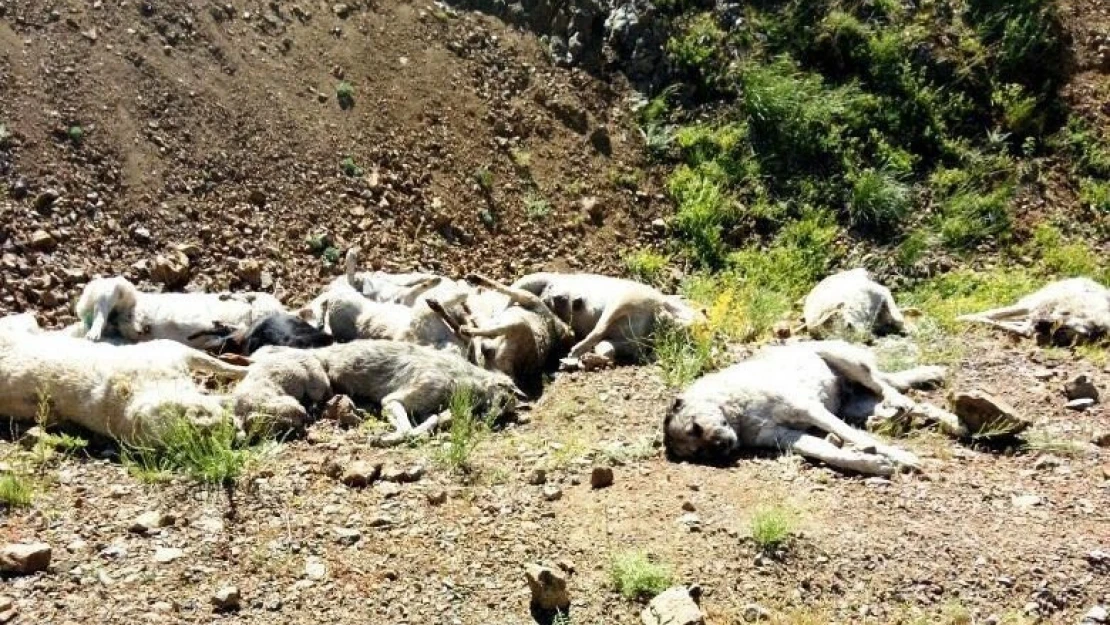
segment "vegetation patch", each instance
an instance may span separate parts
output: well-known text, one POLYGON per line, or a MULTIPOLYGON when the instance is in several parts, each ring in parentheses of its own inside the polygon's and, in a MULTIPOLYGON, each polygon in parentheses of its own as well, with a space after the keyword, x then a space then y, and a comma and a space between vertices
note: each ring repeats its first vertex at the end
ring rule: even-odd
POLYGON ((665 564, 652 561, 644 551, 629 551, 616 554, 612 559, 610 565, 610 579, 617 592, 627 599, 634 600, 649 599, 667 589, 672 583, 672 575, 670 567, 665 564))

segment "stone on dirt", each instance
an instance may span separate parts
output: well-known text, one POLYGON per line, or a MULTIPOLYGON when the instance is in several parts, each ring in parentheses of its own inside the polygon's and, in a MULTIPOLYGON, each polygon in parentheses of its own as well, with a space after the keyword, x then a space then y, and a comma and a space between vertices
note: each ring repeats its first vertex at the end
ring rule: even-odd
POLYGON ((173 251, 163 255, 158 255, 153 262, 150 272, 152 281, 163 284, 167 289, 176 289, 182 287, 190 281, 190 262, 188 256, 180 251, 173 251))
POLYGON ((38 542, 34 543, 15 543, 6 545, 0 549, 0 572, 19 574, 29 574, 45 570, 49 567, 52 555, 52 549, 49 544, 38 542))
POLYGON ((1069 401, 1065 406, 1067 409, 1079 412, 1085 411, 1097 404, 1095 400, 1088 398, 1081 398, 1069 401))
POLYGON ((641 612, 641 620, 644 625, 705 625, 705 615, 698 603, 699 591, 695 588, 688 588, 684 586, 676 586, 665 591, 652 599, 648 606, 641 612))
POLYGON ((605 488, 611 486, 614 482, 614 474, 612 468, 604 466, 597 466, 592 469, 590 481, 591 487, 595 489, 605 488))
POLYGON ((175 520, 172 516, 165 514, 160 511, 149 511, 142 514, 131 522, 129 526, 129 531, 139 534, 148 534, 172 524, 175 520))
POLYGON ((973 391, 955 391, 948 396, 953 411, 972 434, 989 437, 1015 435, 1028 428, 1031 424, 1029 420, 1019 415, 1013 407, 1006 403, 981 390, 973 391))
POLYGON ((219 611, 228 611, 239 609, 241 599, 240 592, 236 586, 223 586, 214 592, 211 598, 211 602, 214 608, 219 611))
POLYGON ((1067 382, 1064 387, 1064 393, 1068 400, 1090 399, 1097 403, 1099 397, 1099 393, 1097 388, 1093 383, 1087 374, 1079 374, 1067 382))
POLYGON ((354 402, 348 395, 336 395, 327 401, 324 407, 323 413, 323 417, 338 422, 341 426, 352 427, 359 425, 362 420, 359 416, 354 402))
POLYGON ((537 564, 530 564, 525 567, 525 575, 531 594, 531 605, 542 610, 550 611, 566 609, 570 603, 567 587, 567 579, 565 574, 562 570, 537 564))
POLYGON ((343 471, 340 478, 341 482, 348 486, 357 487, 364 487, 370 485, 381 475, 383 463, 375 463, 364 461, 355 461, 348 465, 343 471))

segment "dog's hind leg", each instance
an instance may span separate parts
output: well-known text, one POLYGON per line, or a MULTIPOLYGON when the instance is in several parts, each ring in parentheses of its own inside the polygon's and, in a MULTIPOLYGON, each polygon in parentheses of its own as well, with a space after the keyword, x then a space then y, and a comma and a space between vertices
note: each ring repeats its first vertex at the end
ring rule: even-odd
POLYGON ((797 430, 780 426, 768 429, 759 433, 755 442, 757 446, 765 448, 774 448, 795 453, 808 459, 820 461, 837 468, 870 475, 889 476, 895 473, 897 467, 890 459, 881 455, 840 448, 824 439, 813 436, 797 430))
POLYGON ((921 465, 919 460, 913 453, 885 444, 865 431, 852 427, 827 409, 819 401, 796 406, 793 422, 802 422, 806 425, 835 435, 844 441, 860 449, 873 449, 875 453, 884 456, 898 464, 911 468, 917 468, 921 465))
POLYGON ((540 312, 547 307, 538 296, 528 291, 521 289, 513 288, 478 274, 471 274, 466 276, 466 281, 471 285, 483 287, 506 296, 513 303, 533 311, 540 312))
POLYGON ((388 416, 394 427, 393 432, 380 438, 382 443, 388 445, 396 444, 408 439, 414 429, 404 403, 408 395, 405 391, 398 391, 385 396, 382 400, 382 413, 388 416))
POLYGON ((570 350, 569 357, 573 359, 579 358, 608 336, 617 325, 634 311, 641 302, 637 300, 625 300, 607 307, 603 312, 593 330, 570 350))

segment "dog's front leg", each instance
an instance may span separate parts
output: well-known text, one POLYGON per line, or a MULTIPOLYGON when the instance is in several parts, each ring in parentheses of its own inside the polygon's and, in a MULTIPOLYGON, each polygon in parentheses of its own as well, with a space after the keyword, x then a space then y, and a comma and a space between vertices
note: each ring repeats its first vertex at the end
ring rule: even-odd
POLYGON ((896 472, 896 466, 891 460, 881 455, 865 453, 850 449, 842 449, 828 441, 797 430, 779 426, 759 433, 755 444, 761 447, 776 448, 798 454, 808 459, 820 461, 837 468, 870 475, 889 476, 896 472))
POLYGON ((912 453, 883 443, 876 438, 861 430, 854 428, 829 411, 821 403, 815 402, 799 407, 798 415, 803 422, 810 426, 832 434, 860 449, 874 449, 877 454, 884 456, 901 465, 912 468, 920 468, 920 460, 912 453))

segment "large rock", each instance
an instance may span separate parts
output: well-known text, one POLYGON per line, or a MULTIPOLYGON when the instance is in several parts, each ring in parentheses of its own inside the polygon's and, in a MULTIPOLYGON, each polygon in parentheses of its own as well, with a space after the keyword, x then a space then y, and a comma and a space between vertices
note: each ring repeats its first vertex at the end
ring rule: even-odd
POLYGON ((700 589, 677 586, 669 589, 655 597, 641 613, 641 619, 644 625, 705 625, 705 615, 698 604, 700 596, 700 589))
POLYGON ((1013 407, 981 390, 974 391, 953 391, 949 396, 952 410, 972 435, 991 437, 1015 435, 1030 427, 1030 421, 1019 415, 1013 407))
POLYGON ((1086 374, 1081 374, 1076 376, 1067 382, 1064 387, 1064 393, 1068 400, 1075 400, 1088 399, 1097 402, 1099 398, 1099 393, 1097 388, 1086 374))
POLYGON ((565 610, 570 603, 567 587, 566 575, 561 570, 536 564, 528 564, 525 570, 525 575, 532 597, 531 602, 533 607, 546 611, 565 610))
POLYGON ((239 590, 236 586, 223 586, 214 592, 210 599, 213 606, 217 611, 225 611, 238 610, 240 606, 241 598, 239 590))
POLYGON ((614 473, 611 467, 604 466, 597 466, 592 469, 590 481, 592 488, 597 489, 606 488, 612 485, 614 481, 614 473))
POLYGON ((47 569, 51 563, 52 551, 50 544, 41 543, 18 543, 5 545, 0 551, 0 572, 20 574, 30 574, 47 569))
POLYGON ((187 255, 180 251, 174 251, 156 257, 150 270, 151 280, 162 284, 169 289, 177 289, 186 285, 190 278, 190 261, 187 255))
POLYGON ((382 469, 382 463, 375 463, 364 461, 356 461, 348 465, 342 473, 340 480, 348 486, 357 487, 364 487, 370 485, 380 476, 382 469))

